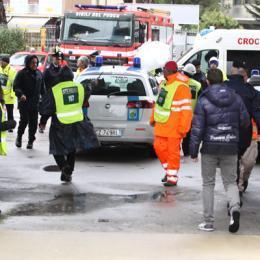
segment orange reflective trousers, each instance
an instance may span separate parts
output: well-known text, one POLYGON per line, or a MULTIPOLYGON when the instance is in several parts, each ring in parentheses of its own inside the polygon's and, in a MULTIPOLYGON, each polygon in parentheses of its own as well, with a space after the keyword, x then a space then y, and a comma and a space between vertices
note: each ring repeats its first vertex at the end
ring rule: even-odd
POLYGON ((178 171, 180 167, 180 152, 181 138, 169 137, 155 136, 154 144, 154 148, 158 158, 166 171, 172 170, 176 170, 178 171))

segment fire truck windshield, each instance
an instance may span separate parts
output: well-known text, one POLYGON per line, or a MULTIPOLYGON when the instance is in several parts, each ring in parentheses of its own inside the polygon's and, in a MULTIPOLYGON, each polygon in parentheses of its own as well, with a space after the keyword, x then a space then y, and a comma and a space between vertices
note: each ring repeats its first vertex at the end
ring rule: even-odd
POLYGON ((133 35, 132 31, 132 19, 108 19, 99 19, 96 17, 81 18, 77 17, 76 19, 68 17, 65 20, 63 34, 63 39, 64 41, 85 43, 89 45, 99 45, 108 46, 115 45, 126 46, 130 46, 132 42, 133 35))

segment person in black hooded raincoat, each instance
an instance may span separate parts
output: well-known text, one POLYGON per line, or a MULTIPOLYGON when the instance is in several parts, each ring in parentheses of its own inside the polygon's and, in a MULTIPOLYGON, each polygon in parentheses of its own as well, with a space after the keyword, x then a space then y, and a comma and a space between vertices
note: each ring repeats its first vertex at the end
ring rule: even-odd
POLYGON ((61 171, 61 181, 70 182, 72 174, 74 170, 75 159, 76 151, 81 150, 85 151, 99 147, 99 143, 91 123, 87 117, 83 113, 82 108, 89 97, 89 92, 85 90, 81 84, 73 82, 73 72, 66 66, 60 70, 59 76, 58 74, 59 83, 49 90, 43 98, 40 110, 40 114, 47 117, 51 116, 52 118, 49 135, 50 145, 49 153, 53 155, 55 160, 61 171))
POLYGON ((38 59, 36 55, 28 55, 25 59, 25 68, 18 72, 15 78, 13 87, 16 95, 18 99, 18 107, 20 114, 20 119, 18 128, 18 132, 16 142, 17 147, 22 147, 22 137, 27 126, 29 126, 29 136, 28 140, 27 149, 32 149, 36 131, 37 131, 38 119, 39 101, 41 96, 45 93, 45 87, 43 77, 41 72, 37 68, 39 63, 38 59))

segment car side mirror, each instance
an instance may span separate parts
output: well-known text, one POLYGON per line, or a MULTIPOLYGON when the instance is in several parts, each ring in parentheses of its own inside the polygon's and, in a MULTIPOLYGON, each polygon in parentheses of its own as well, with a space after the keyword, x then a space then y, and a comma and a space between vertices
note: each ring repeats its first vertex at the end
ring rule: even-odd
POLYGON ((154 95, 158 95, 159 92, 158 87, 153 87, 152 90, 154 95))

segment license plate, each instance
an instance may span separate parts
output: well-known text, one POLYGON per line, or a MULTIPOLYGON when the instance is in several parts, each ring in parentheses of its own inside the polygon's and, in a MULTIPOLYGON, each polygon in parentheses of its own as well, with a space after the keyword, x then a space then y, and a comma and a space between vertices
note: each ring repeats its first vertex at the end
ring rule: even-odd
POLYGON ((104 137, 117 137, 122 135, 122 133, 121 129, 96 129, 96 132, 97 136, 104 137))

